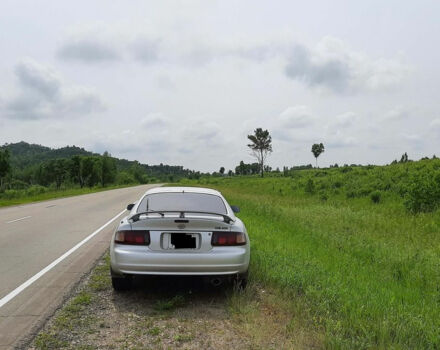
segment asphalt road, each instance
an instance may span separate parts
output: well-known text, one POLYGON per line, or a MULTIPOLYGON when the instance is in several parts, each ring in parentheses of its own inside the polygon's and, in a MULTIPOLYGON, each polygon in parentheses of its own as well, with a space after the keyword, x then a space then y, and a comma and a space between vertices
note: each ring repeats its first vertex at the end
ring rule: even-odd
POLYGON ((102 228, 107 223, 124 209, 128 203, 134 202, 148 189, 156 185, 144 185, 60 199, 0 209, 0 350, 10 349, 21 346, 55 310, 62 302, 71 289, 92 266, 109 245, 110 237, 118 222, 118 218, 102 228), (93 237, 47 272, 21 291, 16 289, 30 280, 72 248, 100 228, 102 229, 93 237))

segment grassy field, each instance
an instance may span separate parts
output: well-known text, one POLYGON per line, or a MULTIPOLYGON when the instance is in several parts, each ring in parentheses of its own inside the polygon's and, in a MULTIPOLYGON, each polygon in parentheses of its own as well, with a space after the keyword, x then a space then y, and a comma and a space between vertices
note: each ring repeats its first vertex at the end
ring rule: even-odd
POLYGON ((57 190, 53 189, 49 189, 42 186, 33 186, 26 190, 11 190, 4 193, 0 193, 0 207, 3 207, 28 203, 59 198, 79 195, 98 192, 120 188, 121 188, 139 185, 118 185, 103 187, 95 186, 97 187, 71 188, 61 189, 57 190))
POLYGON ((407 164, 400 164, 384 167, 343 168, 292 172, 286 177, 255 178, 251 177, 236 177, 182 182, 187 185, 211 187, 220 190, 230 203, 241 207, 240 218, 246 223, 252 242, 251 275, 253 282, 279 290, 292 301, 291 323, 305 322, 310 329, 320 329, 325 333, 323 347, 331 349, 440 349, 440 213, 438 209, 440 185, 440 162, 436 159, 407 164))

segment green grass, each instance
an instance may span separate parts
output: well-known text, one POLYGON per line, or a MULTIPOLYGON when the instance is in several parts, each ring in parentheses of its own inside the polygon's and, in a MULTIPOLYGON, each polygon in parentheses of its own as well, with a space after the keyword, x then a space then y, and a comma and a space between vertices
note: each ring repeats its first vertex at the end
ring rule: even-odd
MULTIPOLYGON (((370 193, 381 185, 378 179, 392 179, 391 170, 376 168, 377 178, 370 174, 362 181, 353 176, 351 171, 347 176, 339 170, 329 171, 326 175, 315 175, 321 171, 298 172, 291 177, 264 178, 242 177, 193 181, 185 181, 186 185, 206 186, 218 189, 223 193, 230 203, 241 207, 240 218, 246 223, 252 243, 251 266, 251 277, 255 282, 278 289, 290 298, 295 309, 305 320, 309 326, 324 329, 325 334, 324 347, 331 349, 440 349, 440 210, 413 215, 404 207, 405 195, 399 194, 399 186, 405 187, 404 183, 395 181, 388 191, 383 189, 380 200, 372 200, 370 193), (363 195, 347 196, 358 181, 358 186, 371 186, 363 195), (307 179, 313 179, 315 190, 307 192, 307 179), (326 181, 329 185, 325 188, 327 196, 322 199, 321 188, 326 181), (338 177, 341 184, 330 187, 333 177, 338 177), (370 185, 376 181, 378 186, 370 185)), ((405 179, 413 178, 410 173, 405 179)))
MULTIPOLYGON (((82 289, 60 310, 52 321, 51 326, 37 335, 34 341, 35 348, 39 350, 53 350, 63 348, 69 348, 73 336, 80 334, 87 334, 95 333, 98 328, 105 328, 107 324, 102 320, 98 320, 90 309, 93 303, 96 302, 96 293, 103 290, 110 288, 109 268, 110 258, 107 253, 93 271, 86 286, 82 289)), ((74 349, 94 349, 96 348, 88 345, 78 345, 74 349)))
POLYGON ((29 194, 24 190, 18 190, 13 192, 18 192, 11 198, 6 198, 0 194, 0 207, 4 207, 8 206, 17 205, 41 201, 53 199, 73 196, 86 194, 127 187, 134 186, 138 186, 139 184, 133 185, 118 185, 103 187, 97 187, 75 188, 55 190, 48 190, 42 193, 33 194, 29 194))
POLYGON ((109 268, 110 264, 110 256, 107 254, 103 257, 104 263, 96 266, 93 273, 90 277, 89 281, 88 286, 93 292, 97 292, 105 290, 111 288, 111 281, 108 275, 109 268))
POLYGON ((183 296, 181 295, 176 295, 170 299, 162 300, 158 300, 153 308, 157 311, 171 311, 175 309, 184 305, 185 304, 185 300, 183 296))

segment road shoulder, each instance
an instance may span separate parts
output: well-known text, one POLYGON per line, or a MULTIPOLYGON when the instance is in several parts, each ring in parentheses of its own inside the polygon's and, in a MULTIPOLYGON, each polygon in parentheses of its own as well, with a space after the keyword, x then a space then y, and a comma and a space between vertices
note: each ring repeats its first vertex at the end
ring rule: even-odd
POLYGON ((292 324, 292 314, 291 303, 280 295, 251 282, 246 291, 239 291, 224 287, 214 288, 205 284, 199 279, 154 277, 137 280, 133 290, 123 293, 113 292, 109 275, 109 259, 107 253, 91 273, 82 282, 68 301, 48 322, 41 330, 30 345, 32 350, 53 349, 176 349, 267 349, 271 348, 290 349, 321 348, 320 336, 305 331, 299 323, 292 324))

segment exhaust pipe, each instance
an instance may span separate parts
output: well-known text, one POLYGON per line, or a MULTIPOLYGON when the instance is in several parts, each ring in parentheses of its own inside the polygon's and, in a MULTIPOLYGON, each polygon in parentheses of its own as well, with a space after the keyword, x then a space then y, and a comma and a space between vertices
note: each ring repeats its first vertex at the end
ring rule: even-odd
POLYGON ((211 285, 215 287, 217 287, 221 285, 222 283, 222 279, 218 278, 212 278, 210 281, 211 285))

